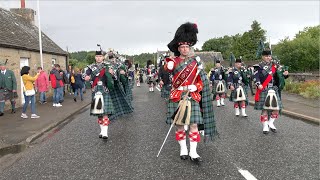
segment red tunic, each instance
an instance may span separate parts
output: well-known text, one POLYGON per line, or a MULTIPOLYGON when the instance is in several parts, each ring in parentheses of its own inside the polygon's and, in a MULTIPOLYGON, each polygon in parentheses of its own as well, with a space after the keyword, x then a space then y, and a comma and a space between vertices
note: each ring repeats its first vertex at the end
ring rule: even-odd
MULTIPOLYGON (((197 68, 197 61, 193 61, 187 65, 187 68, 185 68, 181 71, 174 74, 173 76, 172 83, 172 87, 170 95, 170 99, 174 102, 179 102, 177 101, 181 100, 181 96, 183 92, 183 90, 178 90, 179 87, 184 86, 192 85, 194 78, 196 78, 193 85, 196 85, 197 89, 195 92, 190 92, 190 95, 195 101, 200 102, 201 98, 201 96, 199 92, 203 90, 203 84, 201 80, 200 75, 197 75, 197 77, 194 76, 196 76, 197 68)), ((169 70, 166 63, 164 69, 170 72, 171 72, 185 61, 186 60, 179 58, 181 57, 177 57, 173 59, 173 60, 169 58, 166 59, 167 62, 172 61, 174 62, 174 66, 172 70, 169 70)))

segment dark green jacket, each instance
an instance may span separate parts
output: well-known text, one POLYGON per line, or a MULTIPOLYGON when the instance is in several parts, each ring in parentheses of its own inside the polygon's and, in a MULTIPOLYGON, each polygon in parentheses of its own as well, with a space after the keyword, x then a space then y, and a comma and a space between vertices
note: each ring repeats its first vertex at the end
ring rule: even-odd
POLYGON ((17 90, 17 84, 15 76, 13 71, 6 69, 6 73, 3 75, 0 70, 0 88, 5 88, 11 91, 13 90, 17 90))

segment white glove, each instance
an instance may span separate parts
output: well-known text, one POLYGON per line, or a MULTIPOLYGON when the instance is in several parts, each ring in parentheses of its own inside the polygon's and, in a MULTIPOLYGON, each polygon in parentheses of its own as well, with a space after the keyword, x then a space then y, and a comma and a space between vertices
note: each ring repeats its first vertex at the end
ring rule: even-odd
POLYGON ((171 70, 172 70, 174 66, 174 62, 173 61, 169 61, 167 64, 168 69, 171 70))
POLYGON ((197 89, 198 88, 194 85, 188 85, 188 90, 191 92, 195 92, 197 89))
POLYGON ((195 59, 196 59, 198 63, 199 63, 201 59, 200 58, 198 55, 195 59))
POLYGON ((203 69, 203 65, 201 64, 199 65, 197 66, 199 67, 197 67, 199 71, 203 69))

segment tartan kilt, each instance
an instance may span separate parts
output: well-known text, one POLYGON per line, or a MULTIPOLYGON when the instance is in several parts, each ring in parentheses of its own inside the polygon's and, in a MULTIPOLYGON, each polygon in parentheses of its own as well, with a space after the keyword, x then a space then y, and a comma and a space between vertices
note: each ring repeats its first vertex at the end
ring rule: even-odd
MULTIPOLYGON (((233 102, 237 102, 235 101, 236 97, 236 88, 235 90, 231 91, 231 93, 229 97, 229 101, 233 102)), ((245 101, 247 106, 249 104, 248 93, 248 86, 243 86, 243 89, 245 94, 246 100, 245 101)))
POLYGON ((0 101, 2 101, 13 100, 17 98, 18 96, 16 92, 14 92, 7 90, 6 91, 2 89, 0 91, 0 101))
POLYGON ((167 90, 165 86, 167 85, 163 85, 163 87, 161 89, 161 97, 163 98, 167 98, 168 99, 170 95, 170 90, 167 90))
MULTIPOLYGON (((266 99, 267 93, 269 89, 264 89, 260 94, 260 96, 259 101, 256 101, 254 107, 255 110, 263 110, 264 103, 266 99)), ((279 97, 278 88, 276 87, 275 87, 271 88, 271 89, 275 90, 278 101, 278 104, 281 111, 283 109, 283 105, 281 99, 279 97)))
POLYGON ((110 91, 111 100, 112 100, 115 111, 109 118, 110 120, 114 120, 119 117, 125 114, 127 114, 133 112, 133 107, 132 107, 130 102, 128 102, 128 98, 127 98, 122 86, 119 82, 115 81, 114 84, 114 89, 110 91))
POLYGON ((128 85, 123 87, 125 87, 125 90, 126 96, 129 102, 131 103, 132 99, 133 101, 132 90, 132 86, 133 86, 131 82, 129 81, 128 80, 128 85))
MULTIPOLYGON (((200 109, 200 104, 191 98, 190 100, 191 102, 191 111, 190 124, 201 124, 205 123, 203 121, 202 115, 200 109)), ((176 110, 178 106, 179 102, 172 102, 170 99, 168 105, 167 118, 166 123, 169 124, 171 124, 173 120, 172 118, 171 118, 174 113, 176 110)))
MULTIPOLYGON (((102 92, 104 101, 104 111, 103 115, 108 115, 108 116, 114 113, 114 109, 113 102, 112 103, 111 97, 109 92, 105 92, 103 88, 103 86, 97 86, 97 91, 98 91, 102 92)), ((93 92, 92 95, 92 101, 93 101, 95 94, 95 92, 93 92)), ((99 115, 90 113, 91 116, 101 116, 99 115)))
MULTIPOLYGON (((215 80, 212 86, 212 88, 213 100, 215 100, 216 96, 218 93, 217 93, 216 92, 217 85, 219 81, 217 80, 215 80)), ((222 80, 223 84, 224 82, 225 88, 225 92, 224 93, 228 92, 227 91, 227 88, 225 80, 222 80)), ((219 93, 219 94, 223 94, 221 93, 219 93)))
POLYGON ((151 77, 148 77, 147 75, 147 80, 146 78, 147 84, 151 85, 149 84, 154 84, 155 86, 156 83, 155 78, 151 77))

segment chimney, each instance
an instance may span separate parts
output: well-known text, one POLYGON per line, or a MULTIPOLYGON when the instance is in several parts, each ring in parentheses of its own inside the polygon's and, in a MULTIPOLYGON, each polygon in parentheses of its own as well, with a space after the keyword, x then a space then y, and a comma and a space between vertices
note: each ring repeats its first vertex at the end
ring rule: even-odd
POLYGON ((25 0, 21 0, 21 7, 22 9, 25 8, 25 0))
POLYGON ((34 16, 35 12, 34 10, 29 8, 25 8, 25 0, 21 0, 21 8, 11 8, 10 10, 11 12, 16 14, 22 17, 27 20, 27 21, 33 25, 35 25, 35 21, 34 16))

